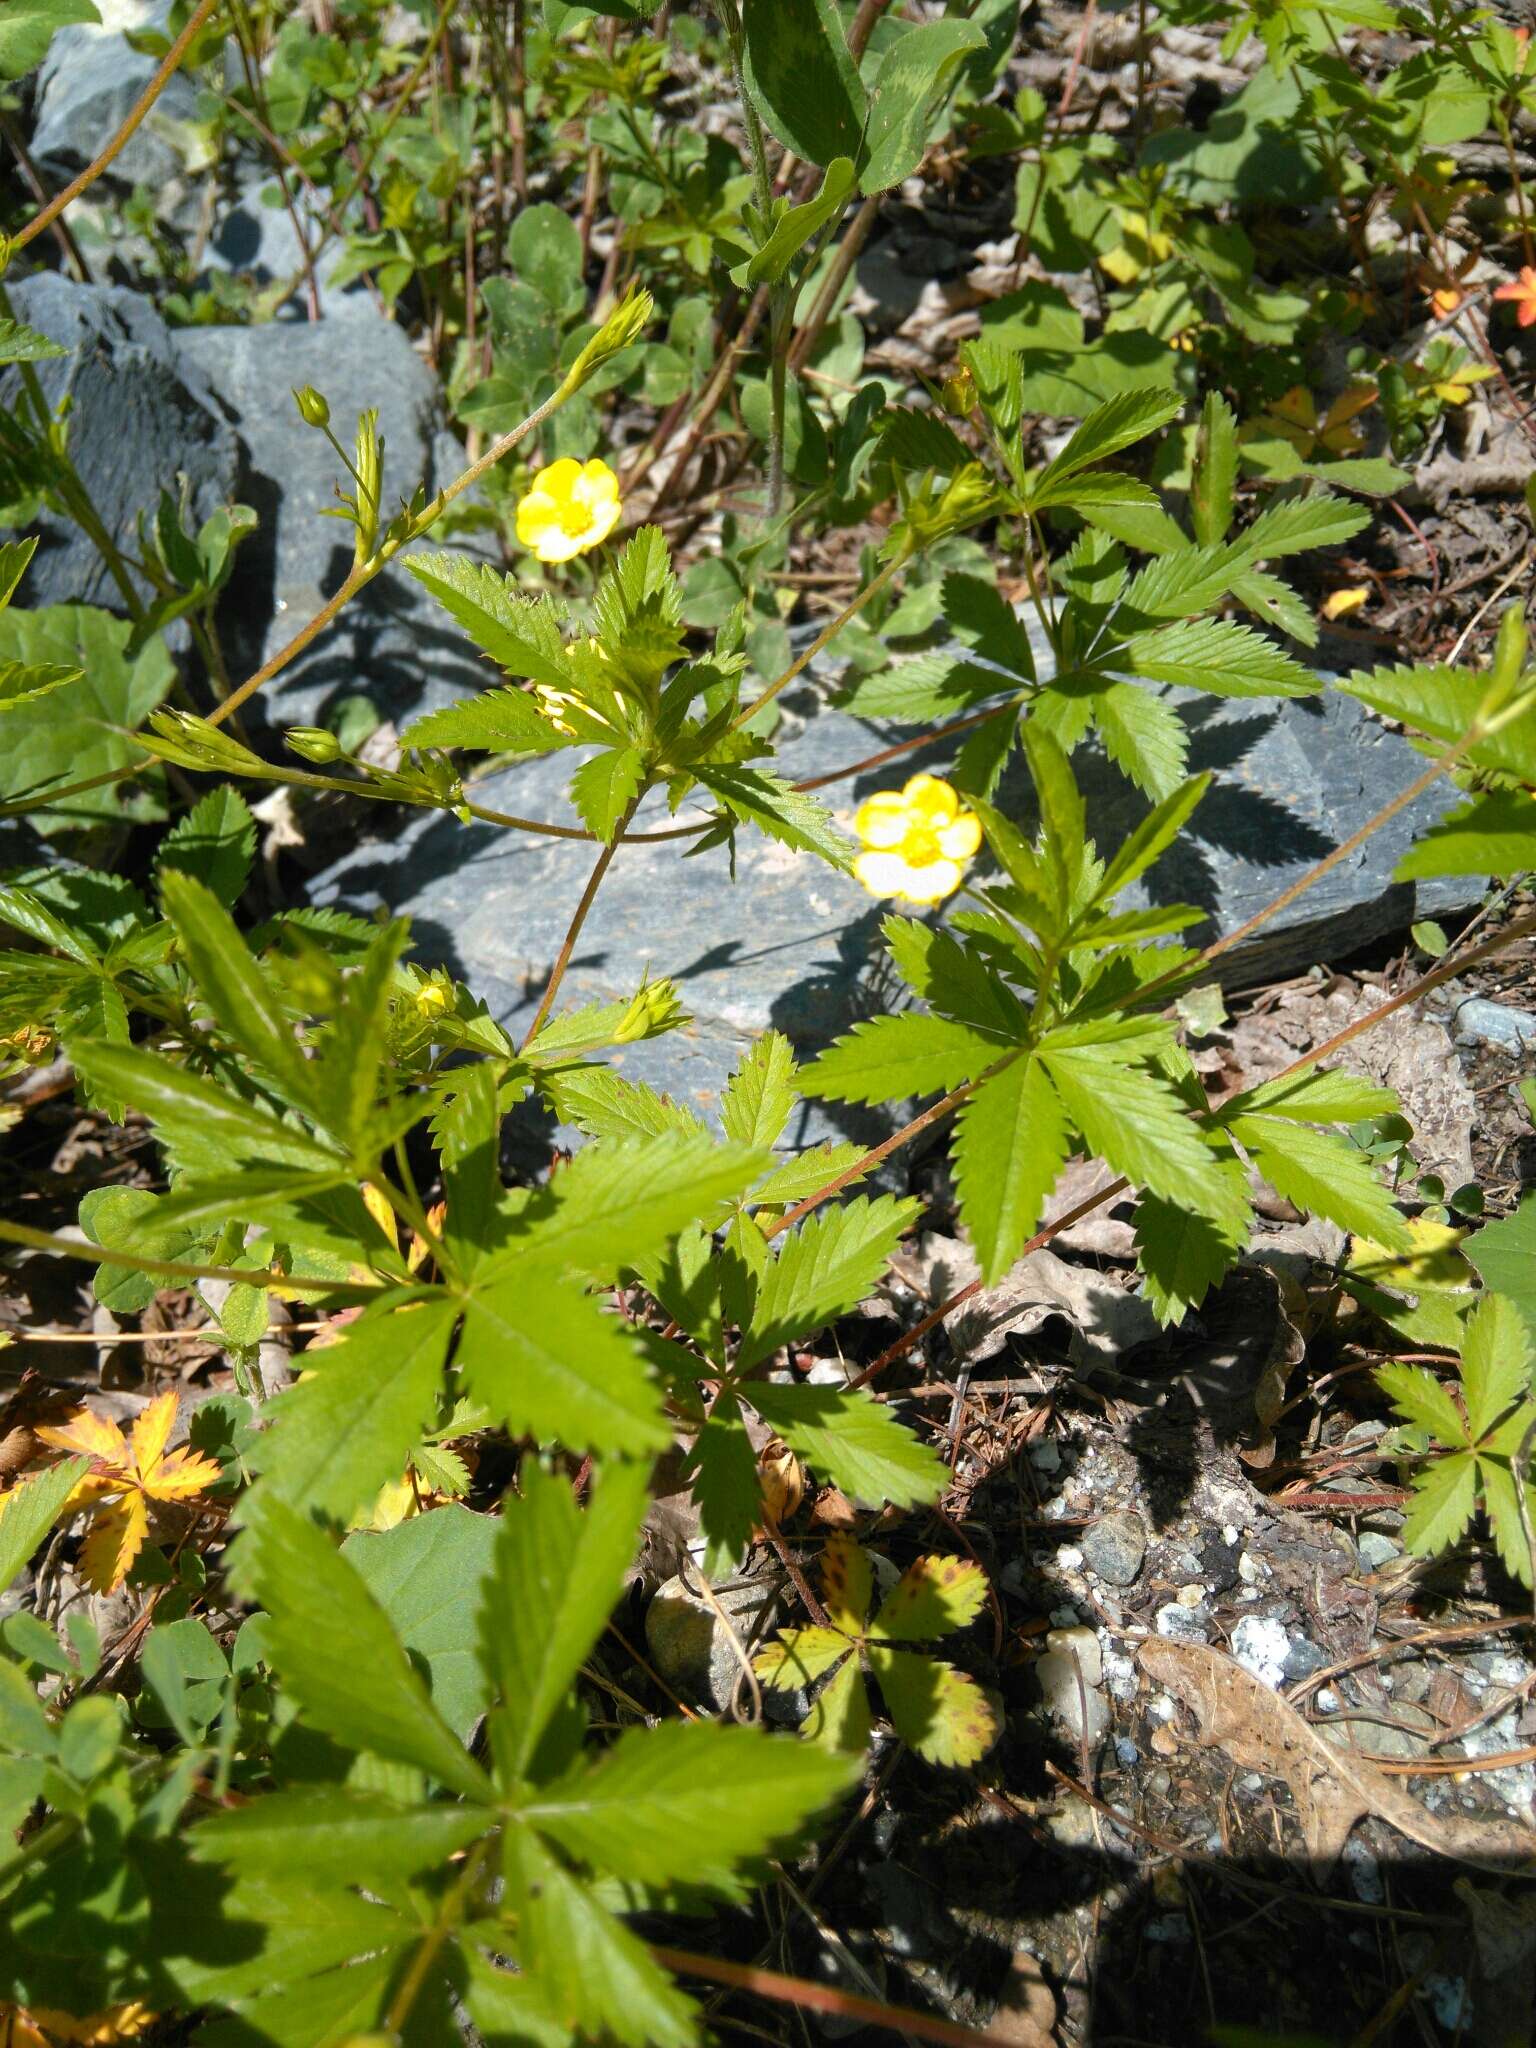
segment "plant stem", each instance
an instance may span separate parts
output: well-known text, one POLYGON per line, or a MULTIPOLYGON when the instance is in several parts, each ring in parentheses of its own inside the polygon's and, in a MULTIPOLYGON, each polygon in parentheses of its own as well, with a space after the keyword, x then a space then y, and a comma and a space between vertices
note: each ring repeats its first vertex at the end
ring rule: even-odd
POLYGON ((644 781, 626 808, 610 841, 602 847, 564 937, 536 1014, 522 1042, 521 1050, 526 1050, 540 1032, 548 1018, 568 966, 576 942, 603 879, 623 839, 624 832, 648 787, 644 781))
POLYGON ((913 550, 909 547, 898 554, 865 586, 778 678, 738 713, 728 731, 735 732, 745 725, 767 704, 779 695, 833 639, 846 623, 854 617, 886 586, 911 558, 913 550))
POLYGON ((175 1280, 217 1280, 260 1288, 337 1296, 353 1301, 373 1300, 383 1283, 370 1284, 322 1279, 308 1279, 274 1270, 249 1270, 204 1266, 180 1261, 156 1259, 93 1243, 66 1238, 9 1221, 0 1221, 0 1241, 175 1280))

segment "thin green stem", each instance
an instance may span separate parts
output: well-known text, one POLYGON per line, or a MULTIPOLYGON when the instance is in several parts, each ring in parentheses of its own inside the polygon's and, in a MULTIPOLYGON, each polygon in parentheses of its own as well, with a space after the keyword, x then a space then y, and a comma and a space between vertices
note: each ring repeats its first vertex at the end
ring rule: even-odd
POLYGON ((766 705, 779 695, 865 606, 888 585, 912 557, 915 550, 907 546, 893 558, 849 603, 779 677, 738 713, 729 730, 734 732, 742 728, 766 705))
POLYGON ((612 839, 602 848, 565 934, 536 1014, 522 1042, 521 1050, 525 1050, 535 1040, 548 1018, 571 958, 578 937, 604 877, 623 839, 624 833, 649 785, 646 779, 630 801, 616 827, 612 839))
POLYGON ((216 1280, 268 1290, 279 1290, 365 1301, 374 1297, 383 1283, 368 1284, 306 1278, 274 1270, 248 1270, 156 1259, 93 1243, 70 1239, 9 1221, 0 1221, 0 1241, 95 1263, 117 1266, 170 1280, 216 1280))

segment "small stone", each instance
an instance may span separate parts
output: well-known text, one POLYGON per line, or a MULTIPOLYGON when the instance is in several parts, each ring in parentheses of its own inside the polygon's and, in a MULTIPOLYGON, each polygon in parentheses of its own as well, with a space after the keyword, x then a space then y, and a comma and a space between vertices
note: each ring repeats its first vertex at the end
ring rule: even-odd
POLYGON ((1084 1560, 1084 1551, 1075 1546, 1067 1545, 1057 1550, 1055 1560, 1058 1567, 1065 1571, 1075 1571, 1082 1567, 1084 1560))
POLYGON ((1198 1613, 1185 1605, 1170 1603, 1157 1610, 1155 1625, 1158 1633, 1166 1638, 1191 1642, 1205 1643, 1209 1641, 1209 1629, 1198 1613))
POLYGON ((1119 1511, 1099 1517, 1085 1533, 1082 1542, 1082 1560, 1109 1584, 1123 1586, 1133 1583, 1142 1567, 1147 1547, 1147 1531, 1140 1517, 1132 1511, 1119 1511))
POLYGON ((1296 1684, 1326 1667, 1332 1660, 1328 1653, 1305 1637, 1298 1637, 1292 1641, 1284 1662, 1283 1677, 1285 1684, 1296 1684))
POLYGON ((1139 1760, 1139 1752, 1134 1741, 1127 1737, 1116 1738, 1115 1748, 1118 1761, 1126 1768, 1132 1768, 1139 1760))
POLYGON ((1267 1574, 1268 1568, 1250 1552, 1244 1551, 1239 1557, 1237 1567, 1239 1577, 1246 1586, 1258 1586, 1267 1574))
POLYGON ((1271 1688, 1279 1688, 1291 1646, 1284 1626, 1272 1617, 1246 1615, 1238 1622, 1231 1636, 1231 1652, 1240 1665, 1271 1688))
POLYGON ((1474 996, 1458 1004, 1452 1022, 1453 1033, 1461 1040, 1489 1044, 1514 1053, 1520 1053, 1528 1046, 1536 1043, 1536 1014, 1474 996))
POLYGON ((1340 1696, 1330 1687, 1322 1687, 1316 1695, 1316 1704, 1319 1711, 1325 1713, 1334 1713, 1340 1710, 1341 1704, 1340 1696))
POLYGON ((1358 1540, 1357 1549, 1362 1565, 1375 1572, 1402 1554, 1401 1545, 1385 1534, 1375 1531, 1365 1531, 1358 1540))
POLYGON ((1058 1446, 1053 1440, 1046 1440, 1033 1446, 1029 1454, 1031 1463, 1038 1471, 1048 1474, 1055 1474, 1061 1468, 1061 1454, 1058 1446))
POLYGON ((1204 1605, 1208 1589, 1200 1582, 1190 1582, 1180 1587, 1176 1595, 1177 1604, 1188 1609, 1194 1609, 1204 1605))
POLYGON ((1154 1754, 1166 1759, 1172 1759, 1178 1755, 1180 1747, 1179 1739, 1172 1725, 1164 1723, 1159 1725, 1153 1730, 1149 1739, 1149 1745, 1154 1754))
POLYGON ((1044 1704, 1076 1740, 1098 1741, 1108 1729, 1108 1708, 1099 1689, 1103 1678, 1101 1646, 1092 1630, 1082 1627, 1054 1630, 1047 1636, 1047 1651, 1034 1667, 1044 1704))
MULTIPOLYGON (((725 1628, 712 1606, 679 1575, 660 1585, 646 1613, 645 1629, 647 1644, 660 1676, 680 1692, 696 1700, 708 1700, 721 1710, 729 1705, 742 1667, 725 1628)), ((766 1581, 746 1580, 713 1589, 718 1603, 750 1655, 761 1638, 776 1591, 766 1581)))
POLYGON ((1236 1524, 1225 1524, 1221 1531, 1223 1542, 1229 1546, 1235 1546, 1240 1542, 1242 1533, 1236 1524))
POLYGON ((1071 1605, 1065 1604, 1051 1611, 1050 1618, 1053 1630, 1073 1630, 1079 1625, 1081 1617, 1077 1609, 1071 1605))

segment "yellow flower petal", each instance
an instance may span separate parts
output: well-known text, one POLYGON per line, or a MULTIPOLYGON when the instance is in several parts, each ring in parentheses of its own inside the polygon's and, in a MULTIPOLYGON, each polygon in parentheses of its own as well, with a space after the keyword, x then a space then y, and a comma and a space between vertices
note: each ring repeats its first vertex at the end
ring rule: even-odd
POLYGON ((621 508, 618 479, 606 463, 596 457, 582 464, 566 456, 540 470, 517 506, 516 537, 545 563, 560 563, 599 544, 617 525, 621 508))
POLYGON ((899 845, 907 830, 907 811, 902 792, 882 791, 874 794, 861 805, 855 819, 856 834, 866 846, 876 849, 886 849, 899 845))
POLYGON ((907 864, 898 853, 887 851, 868 851, 856 856, 853 865, 854 877, 872 894, 878 897, 891 897, 900 895, 908 871, 907 864))
POLYGON ((908 864, 905 882, 900 894, 904 900, 920 904, 930 904, 942 901, 958 889, 963 879, 963 865, 956 860, 940 859, 917 866, 908 864))
POLYGON ((908 780, 901 793, 904 802, 924 823, 933 826, 947 823, 954 818, 959 808, 957 795, 952 786, 942 779, 927 773, 921 773, 908 780))
POLYGON ((976 814, 962 811, 952 822, 941 829, 937 835, 940 852, 949 859, 962 860, 970 858, 979 850, 982 834, 980 821, 976 814))

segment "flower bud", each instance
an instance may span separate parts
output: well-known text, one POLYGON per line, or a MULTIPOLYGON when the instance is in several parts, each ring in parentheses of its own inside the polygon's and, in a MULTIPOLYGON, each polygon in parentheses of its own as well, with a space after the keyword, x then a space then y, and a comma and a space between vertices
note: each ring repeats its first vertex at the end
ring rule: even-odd
POLYGON ((941 389, 941 397, 946 410, 956 417, 968 417, 975 411, 977 403, 977 392, 973 375, 969 367, 962 367, 945 379, 941 389))
POLYGON ((303 422, 312 428, 325 429, 330 423, 330 408, 325 397, 308 384, 292 392, 303 422))
POLYGON ((326 765, 341 759, 343 750, 337 737, 327 729, 312 727, 289 728, 284 735, 285 743, 290 750, 316 765, 326 765))

